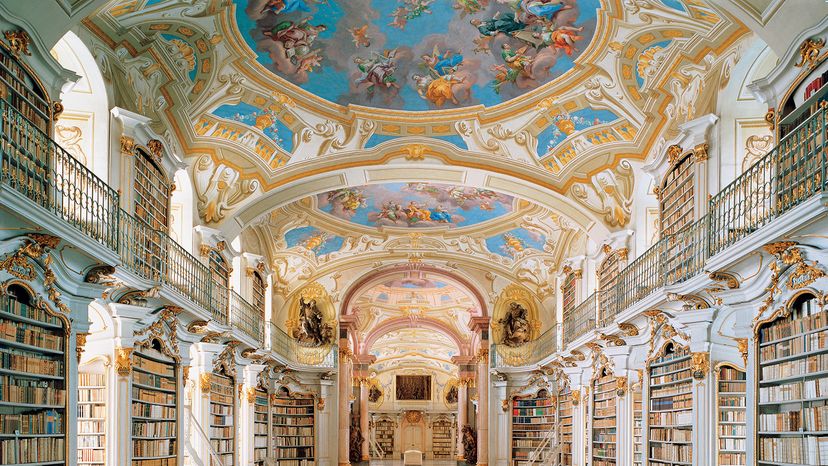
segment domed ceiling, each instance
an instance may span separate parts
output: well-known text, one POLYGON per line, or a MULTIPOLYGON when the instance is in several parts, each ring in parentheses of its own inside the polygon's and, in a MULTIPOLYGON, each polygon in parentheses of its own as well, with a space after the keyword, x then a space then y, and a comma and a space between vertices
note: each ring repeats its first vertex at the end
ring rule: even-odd
POLYGON ((600 2, 596 0, 235 0, 238 29, 263 66, 282 78, 332 102, 401 110, 422 110, 480 105, 491 106, 511 99, 543 85, 571 69, 594 35, 600 2))

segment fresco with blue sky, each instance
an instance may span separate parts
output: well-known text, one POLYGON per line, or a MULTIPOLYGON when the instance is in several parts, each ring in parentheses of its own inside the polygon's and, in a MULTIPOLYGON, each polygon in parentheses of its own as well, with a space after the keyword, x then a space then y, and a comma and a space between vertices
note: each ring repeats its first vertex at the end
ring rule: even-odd
POLYGON ((261 109, 249 104, 243 102, 235 105, 222 105, 211 113, 217 116, 223 118, 240 122, 257 128, 261 130, 276 144, 288 152, 292 152, 293 148, 293 132, 280 120, 275 115, 272 111, 265 109, 261 109))
POLYGON ((234 0, 239 30, 261 64, 286 80, 330 101, 342 104, 355 104, 394 109, 419 110, 498 104, 545 84, 573 67, 574 60, 586 49, 594 34, 600 0, 234 0))
POLYGON ((513 211, 515 198, 486 189, 429 183, 387 183, 340 189, 320 194, 317 198, 318 206, 322 211, 335 216, 364 226, 377 227, 387 226, 413 228, 446 227, 460 227, 473 225, 499 217, 513 211))
POLYGON ((344 242, 344 238, 323 231, 313 226, 309 226, 292 229, 285 234, 285 241, 288 248, 299 247, 313 252, 315 256, 320 256, 340 250, 344 242))
POLYGON ((538 146, 537 151, 539 156, 543 156, 551 151, 567 138, 570 134, 587 129, 594 126, 614 121, 619 118, 614 112, 607 110, 597 110, 590 108, 585 108, 571 113, 556 115, 553 119, 552 124, 538 134, 538 146))
POLYGON ((546 241, 546 237, 540 233, 528 230, 524 228, 519 228, 486 239, 487 248, 492 252, 507 257, 512 258, 524 251, 528 249, 534 249, 539 251, 543 251, 543 247, 546 241))

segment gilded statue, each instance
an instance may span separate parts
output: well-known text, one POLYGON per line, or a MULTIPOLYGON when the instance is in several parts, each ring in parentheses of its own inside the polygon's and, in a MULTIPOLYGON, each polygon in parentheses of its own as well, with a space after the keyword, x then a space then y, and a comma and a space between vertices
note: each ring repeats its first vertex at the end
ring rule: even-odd
POLYGON ((298 320, 298 325, 293 334, 294 338, 303 346, 318 347, 331 344, 334 331, 330 324, 325 323, 323 313, 318 307, 315 299, 308 299, 300 296, 299 301, 300 306, 298 320))
POLYGON ((503 326, 503 336, 502 343, 507 346, 514 347, 521 346, 529 341, 531 337, 531 326, 528 317, 528 312, 522 305, 516 302, 512 302, 509 306, 506 316, 498 321, 503 326))

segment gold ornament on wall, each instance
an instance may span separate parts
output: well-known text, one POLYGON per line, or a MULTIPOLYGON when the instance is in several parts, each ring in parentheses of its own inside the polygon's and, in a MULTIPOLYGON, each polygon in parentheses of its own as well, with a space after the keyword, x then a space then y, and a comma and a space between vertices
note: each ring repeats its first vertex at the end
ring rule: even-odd
POLYGON ((207 396, 210 394, 211 386, 211 373, 200 373, 200 384, 199 386, 202 392, 202 396, 207 396))
POLYGON ((580 390, 571 390, 571 398, 573 406, 578 406, 580 403, 581 394, 580 390))
POLYGON ((134 154, 135 146, 135 140, 130 137, 122 135, 120 138, 120 149, 122 153, 130 155, 134 154))
POLYGON ((668 147, 667 152, 668 160, 670 165, 675 165, 680 158, 683 152, 682 146, 676 145, 672 145, 668 147))
POLYGON ((80 362, 89 333, 76 333, 76 351, 77 361, 80 362))
POLYGON ((16 55, 21 55, 31 56, 32 54, 29 49, 31 43, 31 39, 27 32, 23 30, 16 31, 5 31, 4 35, 9 44, 9 49, 16 55))
POLYGON ((704 379, 709 371, 710 367, 709 353, 703 352, 693 352, 691 355, 691 371, 693 378, 700 380, 704 379))
POLYGON ((744 367, 747 367, 748 353, 748 338, 736 338, 735 340, 737 344, 737 349, 740 353, 742 357, 744 363, 744 367))
POLYGON ((127 348, 120 347, 116 348, 115 367, 116 371, 119 376, 126 377, 130 375, 131 369, 131 360, 132 348, 127 348))
POLYGON ((617 376, 616 379, 616 394, 618 397, 622 397, 626 394, 628 387, 628 377, 624 376, 617 376))
POLYGON ((639 330, 635 324, 629 323, 618 323, 619 328, 626 336, 630 337, 639 336, 639 330))
POLYGON ((807 65, 809 69, 814 69, 819 62, 820 52, 825 44, 825 39, 820 38, 816 39, 808 38, 800 46, 799 51, 800 57, 800 61, 793 66, 801 68, 807 65))

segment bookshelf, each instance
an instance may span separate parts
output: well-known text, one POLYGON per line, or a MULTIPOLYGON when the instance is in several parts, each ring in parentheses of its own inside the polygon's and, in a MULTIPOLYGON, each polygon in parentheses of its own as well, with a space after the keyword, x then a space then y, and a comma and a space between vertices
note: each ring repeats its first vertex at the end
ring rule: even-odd
POLYGON ((65 351, 68 342, 63 321, 44 308, 34 307, 28 290, 16 285, 10 285, 6 294, 0 296, 0 390, 0 464, 6 465, 30 463, 38 463, 52 465, 66 465, 68 461, 66 439, 66 371, 67 361, 65 351))
POLYGON ((617 383, 613 374, 607 368, 601 368, 598 373, 598 377, 593 380, 592 384, 593 398, 592 421, 592 466, 616 466, 617 417, 616 402, 617 383))
POLYGON ((254 393, 254 465, 261 466, 265 464, 268 451, 268 443, 270 418, 269 399, 267 391, 257 387, 254 393))
POLYGON ((313 396, 291 395, 287 388, 281 387, 272 396, 272 438, 277 460, 280 466, 304 466, 313 465, 315 461, 315 402, 313 396))
POLYGON ((717 434, 718 448, 717 462, 718 466, 746 466, 746 373, 734 366, 723 364, 717 370, 717 414, 718 430, 717 434))
POLYGON ((47 102, 46 95, 32 73, 27 70, 25 65, 16 58, 4 47, 0 47, 0 99, 4 98, 27 119, 47 135, 50 131, 51 113, 50 106, 47 102))
POLYGON ((633 399, 633 466, 643 466, 643 382, 640 381, 633 385, 631 392, 633 399))
POLYGON ((174 360, 161 352, 158 346, 142 348, 133 353, 131 401, 132 466, 177 466, 178 411, 177 376, 177 366, 174 360))
POLYGON ((541 450, 541 457, 535 461, 541 461, 552 452, 548 445, 553 442, 546 440, 549 435, 555 435, 557 411, 556 398, 549 395, 548 391, 541 389, 533 397, 523 398, 514 398, 512 404, 512 466, 525 466, 531 463, 532 456, 545 442, 548 447, 541 450))
POLYGON ((442 417, 433 422, 432 427, 432 453, 434 459, 453 459, 453 449, 454 441, 453 432, 454 422, 450 419, 442 417))
POLYGON ((560 389, 558 395, 559 442, 561 448, 560 461, 559 459, 560 466, 573 466, 572 450, 573 434, 573 412, 572 395, 571 390, 568 384, 564 384, 560 389))
POLYGON ((393 458, 394 444, 395 422, 390 419, 378 419, 375 423, 374 431, 375 439, 382 452, 382 459, 393 458))
POLYGON ((654 466, 665 465, 688 466, 692 464, 692 453, 693 401, 690 353, 686 349, 669 341, 648 365, 649 375, 648 448, 649 465, 654 466))
POLYGON ((758 381, 757 432, 757 463, 762 466, 782 464, 791 465, 815 465, 828 463, 828 378, 828 317, 814 295, 802 294, 791 303, 786 316, 781 316, 769 322, 759 322, 757 330, 757 377, 758 381))
POLYGON ((212 372, 210 376, 210 442, 213 449, 221 459, 221 465, 212 466, 233 466, 235 455, 235 410, 234 379, 220 372, 212 372))
POLYGON ((106 420, 107 416, 106 377, 102 369, 98 371, 91 367, 79 372, 77 417, 78 433, 78 447, 77 460, 79 466, 104 465, 106 460, 106 420))
POLYGON ((663 181, 661 189, 660 206, 661 233, 662 237, 676 233, 694 221, 694 184, 693 169, 694 171, 692 152, 688 152, 678 159, 663 181))

